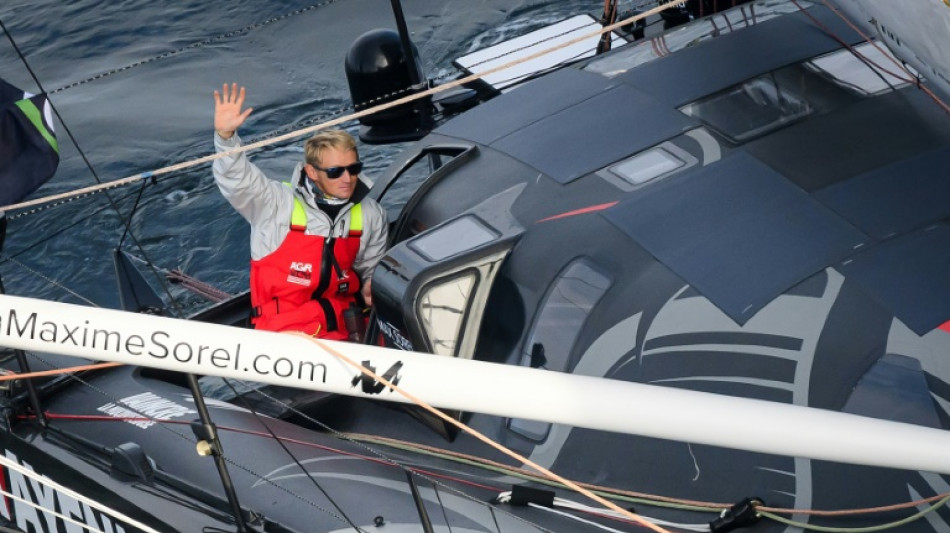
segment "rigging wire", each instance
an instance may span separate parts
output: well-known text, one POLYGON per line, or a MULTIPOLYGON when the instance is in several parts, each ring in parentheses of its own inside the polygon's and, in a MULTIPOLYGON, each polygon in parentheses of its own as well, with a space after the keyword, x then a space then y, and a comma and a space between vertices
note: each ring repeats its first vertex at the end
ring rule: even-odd
POLYGON ((50 285, 57 287, 78 299, 93 307, 101 307, 96 303, 66 286, 40 272, 33 269, 11 256, 0 254, 0 263, 9 262, 14 264, 27 271, 33 275, 45 281, 50 285))
MULTIPOLYGON (((227 300, 235 296, 212 285, 188 275, 178 268, 169 270, 161 267, 155 267, 173 284, 177 284, 190 291, 212 302, 217 303, 227 300)), ((146 260, 131 254, 125 255, 131 260, 145 264, 146 260)))
MULTIPOLYGON (((557 509, 544 506, 534 503, 527 503, 529 507, 553 514, 555 514, 569 519, 578 522, 606 531, 613 533, 626 533, 622 531, 590 520, 588 520, 580 517, 557 509)), ((708 526, 703 529, 695 528, 697 529, 690 528, 680 524, 666 523, 657 525, 673 526, 692 531, 697 531, 701 532, 710 530, 708 526)))
POLYGON ((936 503, 916 513, 899 520, 884 524, 874 526, 862 527, 836 527, 822 526, 788 519, 770 512, 757 509, 758 514, 780 523, 801 528, 807 530, 825 533, 870 533, 897 528, 908 524, 922 518, 946 505, 950 499, 950 495, 946 495, 936 503))
MULTIPOLYGON (((388 438, 369 435, 348 434, 347 438, 359 441, 366 441, 423 455, 428 455, 446 460, 477 467, 504 475, 559 488, 569 488, 564 485, 523 468, 506 465, 484 458, 415 443, 411 443, 388 438)), ((732 505, 724 503, 703 502, 610 488, 581 482, 581 485, 603 496, 627 502, 691 511, 714 512, 732 505)))
MULTIPOLYGON (((827 0, 821 0, 822 4, 834 13, 865 40, 885 56, 908 76, 907 81, 914 83, 917 88, 926 94, 939 106, 946 112, 950 114, 950 105, 920 81, 922 80, 910 71, 905 65, 889 54, 885 53, 880 47, 878 43, 864 32, 847 17, 836 8, 830 5, 827 0)), ((883 71, 899 79, 902 78, 878 66, 883 71)), ((791 0, 799 10, 804 10, 795 0, 791 0)), ((863 57, 858 54, 849 46, 844 45, 859 57, 863 57)), ((830 30, 825 29, 825 31, 840 41, 830 30)), ((868 62, 867 58, 861 58, 868 62)))
POLYGON ((353 522, 342 508, 323 487, 310 473, 308 469, 302 465, 296 456, 262 419, 259 414, 234 387, 229 380, 225 379, 224 382, 244 407, 249 410, 258 422, 277 443, 311 482, 327 499, 342 517, 345 522, 357 532, 365 533, 365 531, 359 527, 353 522))
MULTIPOLYGON (((282 440, 296 444, 400 468, 420 476, 462 496, 472 498, 465 493, 436 482, 427 476, 436 476, 462 484, 500 493, 499 501, 505 501, 506 491, 450 476, 440 475, 415 468, 407 467, 382 454, 377 450, 360 444, 363 440, 420 454, 478 467, 505 475, 518 477, 531 481, 564 488, 561 484, 551 482, 536 474, 517 467, 494 468, 488 465, 498 463, 480 457, 382 437, 340 433, 299 411, 293 410, 298 414, 334 433, 342 439, 358 445, 374 454, 375 458, 288 437, 276 437, 282 440), (430 450, 439 450, 443 453, 434 453, 430 450), (470 460, 460 459, 467 456, 470 460)), ((912 520, 916 520, 950 502, 950 492, 899 504, 867 508, 836 510, 791 509, 757 506, 756 511, 766 517, 783 514, 802 514, 821 517, 853 516, 905 510, 930 504, 930 510, 913 515, 912 520)), ((614 489, 588 484, 583 484, 602 495, 621 501, 705 512, 718 512, 730 504, 704 503, 614 489), (679 501, 691 505, 659 505, 667 501, 679 501), (639 494, 653 499, 633 498, 622 496, 626 494, 639 494)), ((103 415, 62 415, 46 413, 49 420, 100 421, 123 422, 152 421, 168 424, 186 425, 185 421, 139 417, 119 417, 103 415)), ((554 498, 558 503, 588 513, 598 514, 608 518, 624 520, 622 516, 603 509, 597 509, 561 498, 554 498)), ((220 425, 219 430, 272 438, 268 433, 220 425)), ((821 530, 828 527, 818 525, 781 519, 781 523, 789 523, 805 529, 821 530)), ((908 519, 872 527, 880 530, 907 524, 908 519)), ((864 528, 827 528, 835 531, 857 533, 868 530, 864 528)), ((253 390, 284 406, 290 407, 258 389, 253 390)), ((668 526, 673 522, 660 521, 668 526)), ((487 504, 478 500, 473 500, 483 505, 487 504)))
MULTIPOLYGON (((101 185, 102 181, 96 170, 59 112, 58 107, 51 99, 47 98, 50 108, 59 120, 67 136, 76 148, 79 155, 97 182, 101 185)), ((7 37, 17 56, 28 72, 41 93, 45 93, 43 85, 37 76, 11 34, 0 18, 0 28, 7 37)), ((131 218, 134 212, 130 213, 128 217, 124 216, 112 196, 106 193, 107 198, 120 222, 125 226, 127 232, 143 256, 148 257, 144 248, 131 231, 131 218)), ((166 293, 169 297, 173 307, 181 317, 183 311, 168 289, 166 284, 162 283, 166 293)))
MULTIPOLYGON (((329 0, 329 1, 316 4, 294 11, 290 13, 269 19, 259 23, 250 25, 240 29, 203 40, 181 48, 175 51, 166 53, 149 60, 141 61, 131 65, 114 70, 102 75, 98 75, 81 82, 77 82, 52 92, 55 92, 80 85, 95 79, 99 79, 113 73, 121 71, 159 59, 178 54, 183 51, 194 48, 198 48, 225 38, 246 33, 252 30, 292 16, 334 3, 339 0, 329 0)), ((150 177, 154 178, 162 168, 158 171, 146 172, 134 177, 138 179, 128 179, 102 184, 97 175, 96 180, 100 182, 100 186, 77 190, 73 194, 59 195, 50 198, 53 199, 72 198, 78 195, 85 196, 97 192, 108 190, 114 187, 118 187, 129 183, 150 177)), ((613 24, 598 31, 590 35, 603 35, 617 27, 632 23, 652 13, 669 7, 674 4, 671 3, 664 6, 660 6, 646 13, 642 13, 618 23, 613 24)), ((278 140, 283 140, 290 136, 295 136, 304 132, 314 131, 330 126, 329 125, 318 125, 312 128, 307 127, 287 134, 277 134, 278 140)), ((534 45, 530 44, 523 47, 511 50, 494 58, 487 58, 481 62, 493 61, 499 57, 514 53, 534 45)), ((925 87, 921 86, 918 79, 917 83, 920 88, 926 91, 941 105, 950 112, 950 108, 925 87)), ((330 121, 337 124, 351 120, 358 116, 363 116, 356 114, 351 116, 339 117, 330 121)), ((471 81, 494 71, 490 71, 477 76, 471 76, 462 80, 464 82, 471 81)), ((12 208, 26 207, 30 205, 37 205, 27 202, 7 207, 12 208)), ((531 58, 526 58, 501 67, 505 68, 516 64, 531 58)), ((837 14, 843 18, 854 27, 852 23, 845 18, 840 12, 831 8, 837 14)), ((343 106, 339 112, 343 112, 348 109, 352 109, 352 106, 343 106)), ((406 89, 402 91, 394 91, 392 95, 404 93, 411 89, 406 89)), ((560 35, 553 36, 540 42, 558 37, 564 35, 564 32, 560 35)), ((156 267, 148 260, 149 266, 155 271, 156 267)), ((897 65, 906 71, 908 70, 891 58, 897 65)), ((375 100, 385 99, 390 97, 390 95, 380 97, 375 100)), ((804 10, 798 3, 793 1, 800 10, 804 10)), ((560 48, 554 48, 541 53, 553 51, 560 48)), ((414 100, 415 98, 406 98, 406 102, 414 100)), ((163 283, 166 293, 168 293, 167 285, 163 283)), ((863 34, 860 34, 870 41, 870 38, 863 34)), ((25 213, 21 213, 11 218, 15 218, 25 213)), ((258 143, 253 144, 266 144, 262 141, 258 143)), ((388 109, 388 107, 384 107, 378 110, 388 109)), ((243 150, 235 150, 234 153, 236 153, 243 150)), ((127 232, 130 227, 126 224, 127 232)), ((404 103, 400 99, 397 103, 404 103)), ((264 137, 266 138, 274 135, 272 134, 264 137)), ((605 0, 605 7, 606 5, 609 0, 605 0)), ((827 0, 822 1, 827 5, 827 0)), ((854 29, 860 33, 860 29, 854 29)), ((869 61, 865 57, 864 61, 869 61)), ((458 83, 451 85, 454 87, 458 83)), ((311 119, 311 121, 316 120, 320 119, 311 119)), ((171 301, 175 302, 174 297, 171 301)), ((419 97, 424 95, 415 95, 419 97)), ((229 154, 220 154, 224 156, 229 154)), ((881 66, 876 65, 879 69, 881 66)), ((433 94, 439 91, 434 91, 433 94)), ((248 146, 247 149, 252 149, 248 146)), ((860 57, 860 54, 856 54, 860 57)), ((913 75, 908 72, 909 75, 913 75)))
MULTIPOLYGON (((168 432, 189 444, 192 449, 196 443, 195 439, 185 434, 174 430, 171 426, 178 425, 189 425, 191 422, 186 422, 156 418, 144 413, 120 399, 85 380, 77 374, 67 374, 67 379, 76 381, 85 387, 108 399, 113 403, 128 412, 140 415, 136 417, 122 417, 110 415, 95 417, 86 416, 54 417, 61 419, 113 420, 133 423, 137 421, 148 421, 159 425, 163 430, 168 432)), ((247 467, 230 459, 227 455, 223 455, 224 459, 231 465, 247 473, 252 477, 263 482, 267 483, 315 509, 334 517, 342 522, 346 522, 342 517, 312 501, 294 492, 247 467)), ((30 355, 51 368, 55 366, 37 354, 31 353, 30 355)))
POLYGON ((36 371, 25 373, 18 373, 12 372, 0 375, 0 382, 7 381, 11 381, 19 379, 29 379, 54 375, 61 375, 69 373, 91 370, 96 370, 120 366, 124 366, 125 363, 109 362, 83 365, 66 368, 57 368, 52 370, 42 371, 36 371))
MULTIPOLYGON (((894 85, 886 78, 885 74, 907 83, 919 84, 919 79, 903 66, 897 63, 891 55, 883 50, 873 39, 863 33, 849 21, 844 21, 863 38, 865 42, 871 45, 884 56, 888 58, 907 74, 906 78, 887 69, 860 52, 853 46, 838 35, 802 6, 795 0, 789 1, 816 26, 845 48, 855 57, 862 62, 889 87, 894 90, 894 85)), ((841 19, 841 13, 835 12, 841 19)))
MULTIPOLYGON (((189 422, 155 418, 142 412, 118 398, 93 385, 76 374, 68 374, 67 378, 75 381, 105 397, 128 412, 138 414, 138 417, 107 415, 50 415, 52 419, 67 420, 84 420, 134 422, 146 421, 158 424, 163 430, 168 431, 193 446, 196 440, 174 430, 169 426, 178 425, 188 425, 189 422)), ((247 473, 259 481, 267 483, 315 509, 345 522, 344 518, 331 511, 275 482, 267 476, 258 473, 242 464, 236 462, 224 454, 224 459, 231 465, 247 473)), ((383 462, 391 466, 396 466, 421 476, 434 484, 439 483, 426 475, 435 475, 418 469, 408 469, 399 463, 364 445, 355 443, 373 452, 383 462)), ((278 441, 283 440, 306 446, 311 446, 339 453, 344 452, 307 442, 277 436, 278 441)), ((445 485, 441 485, 457 494, 481 505, 488 505, 464 492, 445 485)), ((547 530, 521 517, 505 512, 511 518, 528 524, 541 531, 547 530)), ((237 428, 219 427, 219 429, 262 436, 268 435, 237 428)), ((36 354, 30 354, 35 358, 50 367, 55 366, 36 354)), ((42 371, 44 375, 63 373, 60 369, 50 371, 42 371)), ((456 482, 478 486, 472 482, 456 479, 456 482)), ((496 523, 493 507, 488 506, 496 523)), ((480 488, 497 491, 497 489, 481 486, 480 488)), ((115 366, 107 363, 101 367, 115 366)), ((34 415, 20 418, 36 418, 34 415)), ((26 373, 18 377, 29 377, 26 373)), ((270 438, 276 437, 271 433, 270 438)))
POLYGON ((669 533, 666 529, 651 523, 634 513, 626 510, 586 489, 490 439, 473 428, 462 423, 446 415, 392 382, 346 356, 320 340, 301 333, 288 332, 288 334, 305 338, 341 361, 355 368, 364 374, 398 393, 437 417, 465 431, 479 440, 501 452, 513 458, 566 485, 573 490, 578 492, 604 506, 620 513, 640 525, 659 533, 669 533))
MULTIPOLYGON (((425 454, 498 472, 505 475, 520 477, 527 480, 555 486, 562 486, 544 479, 534 473, 521 468, 504 465, 488 459, 437 448, 380 437, 354 434, 342 434, 295 409, 296 413, 334 433, 343 439, 358 445, 376 455, 382 462, 421 474, 419 469, 409 469, 376 450, 361 444, 365 441, 405 450, 418 454, 425 454)), ((729 504, 698 502, 607 488, 589 484, 582 485, 603 496, 625 501, 707 512, 728 507, 729 504)), ((950 498, 949 493, 905 503, 871 508, 830 511, 803 509, 786 509, 761 506, 763 512, 832 517, 895 511, 938 502, 933 507, 944 506, 950 498)), ((128 411, 142 415, 138 420, 147 420, 163 424, 182 423, 177 421, 157 419, 147 416, 75 375, 70 377, 120 405, 128 411)), ((133 417, 65 415, 47 415, 51 418, 82 420, 112 420, 133 421, 133 417)), ((29 374, 22 374, 10 379, 62 373, 63 369, 29 374)), ((258 478, 269 482, 266 478, 238 464, 234 465, 258 478)), ((286 407, 290 407, 258 389, 253 389, 263 396, 286 407)), ((190 439, 172 430, 172 433, 191 443, 190 439)), ((116 366, 114 362, 89 368, 116 366)), ((231 428, 221 428, 247 433, 252 432, 231 428)), ((438 482, 426 476, 435 474, 426 473, 425 477, 434 483, 438 482)), ((50 366, 48 362, 33 354, 36 358, 50 366)), ((455 481, 468 484, 472 483, 456 479, 455 481)), ((450 490, 455 489, 441 485, 450 490)))
POLYGON ((298 129, 291 132, 241 146, 228 151, 220 152, 133 175, 113 181, 68 192, 0 207, 4 210, 20 209, 63 199, 79 194, 85 194, 102 189, 109 189, 168 174, 212 162, 223 157, 232 157, 239 154, 293 139, 409 103, 476 81, 484 77, 593 38, 671 8, 675 4, 662 4, 654 8, 602 28, 515 60, 488 69, 483 72, 459 78, 445 84, 434 87, 318 124, 298 129))
MULTIPOLYGON (((351 443, 373 455, 375 459, 368 456, 360 456, 364 459, 399 468, 418 476, 433 484, 471 501, 481 506, 487 507, 491 514, 496 527, 500 529, 495 512, 500 511, 507 516, 542 531, 546 529, 523 518, 492 506, 481 500, 477 499, 465 492, 439 482, 436 478, 449 479, 457 483, 474 487, 493 492, 498 492, 497 488, 483 485, 475 482, 447 476, 404 465, 380 451, 357 439, 352 438, 350 434, 343 433, 301 411, 270 395, 265 391, 246 382, 242 382, 255 392, 280 406, 290 410, 296 415, 332 434, 341 440, 351 443)), ((310 443, 301 443, 346 455, 351 455, 341 450, 330 449, 310 443)), ((223 430, 244 431, 234 428, 222 427, 223 430)), ((291 439, 283 438, 289 441, 300 443, 291 439)))
MULTIPOLYGON (((37 247, 52 240, 56 237, 104 211, 111 207, 108 205, 104 205, 91 212, 85 219, 79 219, 54 231, 45 233, 43 237, 10 255, 0 252, 0 265, 8 261, 18 266, 31 274, 44 280, 50 285, 57 287, 89 305, 95 307, 101 307, 100 305, 57 281, 52 279, 17 260, 16 258, 37 247)), ((11 220, 40 211, 68 203, 88 195, 83 195, 33 209, 29 211, 18 213, 7 218, 11 220)), ((137 193, 134 191, 119 198, 120 202, 137 193)), ((147 260, 135 257, 147 265, 147 260)))
MULTIPOLYGON (((873 531, 873 529, 825 529, 821 531, 873 531)), ((803 524, 799 526, 808 528, 811 525, 807 524, 803 524)), ((931 508, 920 515, 925 514, 934 508, 931 508)), ((794 525, 800 525, 790 521, 786 523, 790 523, 794 525)), ((940 503, 942 504, 946 502, 946 498, 940 503)), ((330 4, 331 3, 336 0, 331 0, 330 4)), ((145 185, 143 182, 143 190, 145 185)), ((126 225, 127 231, 128 229, 128 225, 126 225)))

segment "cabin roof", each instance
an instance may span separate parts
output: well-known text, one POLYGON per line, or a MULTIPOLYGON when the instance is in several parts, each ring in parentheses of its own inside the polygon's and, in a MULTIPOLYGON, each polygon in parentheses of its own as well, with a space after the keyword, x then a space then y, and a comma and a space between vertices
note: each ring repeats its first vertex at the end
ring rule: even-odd
MULTIPOLYGON (((436 133, 480 144, 485 155, 496 152, 521 162, 564 187, 588 175, 599 180, 611 165, 701 127, 715 132, 723 153, 717 160, 702 161, 661 184, 618 190, 619 202, 601 215, 741 325, 772 300, 829 266, 843 272, 920 335, 950 319, 950 257, 932 253, 933 246, 947 248, 945 227, 931 228, 950 215, 950 186, 944 176, 950 165, 950 127, 921 92, 911 87, 870 96, 852 94, 845 88, 806 90, 817 98, 808 114, 738 140, 712 127, 707 117, 685 113, 684 108, 762 75, 769 84, 776 74, 817 56, 860 42, 862 38, 826 7, 815 6, 700 42, 629 69, 617 68, 637 44, 536 79, 444 124, 436 133), (612 67, 608 70, 597 66, 603 59, 612 67)), ((725 105, 711 112, 729 120, 736 114, 725 97, 725 105)))

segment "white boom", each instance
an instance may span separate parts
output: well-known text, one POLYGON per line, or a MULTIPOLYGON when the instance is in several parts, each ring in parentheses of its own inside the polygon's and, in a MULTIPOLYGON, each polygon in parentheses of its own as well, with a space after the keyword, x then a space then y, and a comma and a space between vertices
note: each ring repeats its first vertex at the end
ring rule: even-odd
MULTIPOLYGON (((339 342, 321 341, 327 346, 389 378, 421 400, 443 408, 546 421, 580 427, 791 456, 950 474, 950 433, 943 430, 806 407, 555 372, 339 342)), ((356 369, 305 337, 19 297, 0 295, 0 345, 7 347, 274 384, 391 401, 407 402, 400 394, 361 377, 356 369)))

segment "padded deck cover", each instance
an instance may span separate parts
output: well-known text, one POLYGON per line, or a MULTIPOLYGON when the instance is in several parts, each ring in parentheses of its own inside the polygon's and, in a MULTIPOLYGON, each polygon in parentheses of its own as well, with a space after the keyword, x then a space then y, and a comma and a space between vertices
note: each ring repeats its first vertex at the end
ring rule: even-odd
POLYGON ((903 234, 950 216, 950 181, 946 178, 950 165, 950 148, 942 148, 880 168, 844 182, 833 185, 814 193, 816 198, 874 238, 880 240, 899 234, 903 234))
POLYGON ((561 183, 568 183, 584 175, 665 140, 697 125, 693 119, 663 105, 635 89, 609 80, 597 74, 565 69, 498 97, 475 109, 448 122, 436 131, 441 134, 486 144, 535 168, 561 183))
POLYGON ((843 263, 839 268, 849 280, 859 282, 867 292, 877 299, 907 326, 919 335, 924 335, 950 319, 950 228, 945 223, 883 242, 843 263))
POLYGON ((599 94, 609 87, 617 84, 597 75, 568 68, 554 72, 486 102, 473 109, 450 120, 435 130, 437 133, 489 145, 496 140, 552 114, 599 94))
POLYGON ((567 183, 588 173, 675 136, 699 124, 678 111, 667 108, 636 90, 625 86, 617 86, 599 95, 538 121, 496 141, 492 146, 540 170, 561 183, 567 183))
MULTIPOLYGON (((798 13, 791 16, 784 16, 758 24, 739 32, 724 35, 703 46, 689 47, 665 58, 645 64, 616 78, 660 99, 667 105, 677 107, 771 70, 839 49, 841 44, 813 23, 805 14, 798 13), (695 79, 702 79, 704 83, 695 83, 695 79)), ((860 37, 843 22, 840 17, 822 7, 815 7, 807 11, 837 36, 852 44, 860 41, 860 37)))
POLYGON ((604 216, 737 322, 743 324, 765 305, 806 278, 847 257, 868 241, 867 237, 771 169, 747 154, 738 153, 715 164, 650 187, 605 212, 604 216))

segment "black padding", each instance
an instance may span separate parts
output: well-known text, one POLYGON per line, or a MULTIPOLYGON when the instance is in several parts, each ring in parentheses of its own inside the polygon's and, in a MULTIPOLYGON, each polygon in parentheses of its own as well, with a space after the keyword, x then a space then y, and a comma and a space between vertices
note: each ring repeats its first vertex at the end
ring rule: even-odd
POLYGON ((677 135, 698 124, 678 111, 664 107, 642 93, 626 86, 618 86, 574 106, 551 115, 498 140, 492 146, 538 169, 561 183, 567 183, 581 176, 677 135))
POLYGON ((864 290, 879 301, 907 326, 920 336, 950 320, 950 228, 945 223, 927 229, 886 241, 843 263, 839 268, 849 280, 859 282, 864 290))
MULTIPOLYGON (((834 37, 815 25, 806 15, 799 13, 788 16, 783 16, 715 39, 706 45, 685 48, 668 57, 653 61, 621 75, 616 78, 664 101, 667 105, 680 106, 748 79, 775 69, 839 49, 841 45, 834 37), (700 78, 703 83, 695 83, 700 78)), ((837 16, 825 8, 817 7, 807 11, 838 36, 853 44, 861 38, 837 16)))
POLYGON ((500 138, 561 110, 574 105, 604 91, 611 83, 599 75, 568 68, 560 70, 526 84, 491 100, 461 115, 450 120, 436 130, 437 133, 468 140, 483 144, 490 144, 500 138))
POLYGON ((547 507, 554 507, 555 492, 548 490, 531 487, 523 485, 516 485, 512 487, 511 499, 510 501, 511 505, 526 506, 529 504, 535 504, 547 507))
POLYGON ((950 167, 950 149, 942 148, 874 170, 850 180, 839 183, 816 192, 815 197, 875 239, 884 239, 894 235, 906 233, 950 216, 950 182, 947 178, 950 167))
POLYGON ((738 153, 729 158, 676 179, 666 180, 607 211, 604 216, 741 325, 768 303, 800 282, 845 258, 869 241, 867 237, 770 168, 744 153, 738 153))

